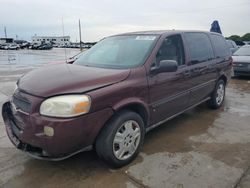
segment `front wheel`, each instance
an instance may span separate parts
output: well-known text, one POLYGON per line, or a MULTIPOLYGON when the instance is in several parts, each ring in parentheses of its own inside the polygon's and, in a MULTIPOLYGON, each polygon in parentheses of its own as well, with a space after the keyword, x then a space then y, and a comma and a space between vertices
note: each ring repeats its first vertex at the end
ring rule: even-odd
POLYGON ((223 80, 219 80, 216 85, 215 89, 212 94, 211 97, 211 99, 209 101, 209 106, 213 109, 217 109, 223 104, 225 96, 225 81, 223 80))
POLYGON ((116 114, 108 123, 101 132, 96 141, 96 151, 100 158, 108 164, 113 167, 117 168, 126 165, 132 161, 136 156, 139 152, 141 147, 142 147, 145 133, 144 123, 141 117, 137 113, 130 111, 121 111, 116 114))

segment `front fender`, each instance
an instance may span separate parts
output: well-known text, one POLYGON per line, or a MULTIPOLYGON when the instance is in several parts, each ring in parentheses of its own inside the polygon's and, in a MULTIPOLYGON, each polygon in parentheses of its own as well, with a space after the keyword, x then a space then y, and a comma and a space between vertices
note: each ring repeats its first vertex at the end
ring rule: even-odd
POLYGON ((147 118, 146 121, 147 122, 149 122, 150 112, 148 104, 144 101, 138 98, 133 97, 131 98, 127 98, 120 101, 112 106, 113 110, 117 112, 118 111, 122 109, 131 109, 136 108, 143 109, 146 114, 145 114, 147 118))

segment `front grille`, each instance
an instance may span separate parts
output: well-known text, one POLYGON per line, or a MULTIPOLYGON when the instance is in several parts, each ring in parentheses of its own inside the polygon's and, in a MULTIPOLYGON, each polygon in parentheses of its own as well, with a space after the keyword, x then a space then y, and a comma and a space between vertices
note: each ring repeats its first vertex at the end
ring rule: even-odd
POLYGON ((30 113, 31 109, 31 104, 27 99, 23 97, 17 92, 15 92, 15 94, 13 96, 12 101, 16 108, 28 113, 30 113))

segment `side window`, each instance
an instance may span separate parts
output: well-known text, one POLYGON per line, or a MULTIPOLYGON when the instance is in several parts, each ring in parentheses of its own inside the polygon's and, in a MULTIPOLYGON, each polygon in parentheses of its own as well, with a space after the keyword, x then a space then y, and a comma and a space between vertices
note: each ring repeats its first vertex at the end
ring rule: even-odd
POLYGON ((211 39, 215 49, 215 53, 217 58, 230 56, 230 50, 227 44, 225 39, 223 39, 225 38, 219 35, 211 34, 211 39))
POLYGON ((178 65, 184 65, 185 63, 185 58, 183 44, 182 39, 180 35, 174 35, 166 38, 162 44, 157 54, 156 59, 156 61, 157 65, 160 61, 165 60, 173 60, 177 61, 178 65))
POLYGON ((185 33, 185 39, 187 43, 187 46, 189 53, 191 64, 195 64, 200 63, 213 59, 214 57, 212 46, 209 37, 204 33, 185 33))

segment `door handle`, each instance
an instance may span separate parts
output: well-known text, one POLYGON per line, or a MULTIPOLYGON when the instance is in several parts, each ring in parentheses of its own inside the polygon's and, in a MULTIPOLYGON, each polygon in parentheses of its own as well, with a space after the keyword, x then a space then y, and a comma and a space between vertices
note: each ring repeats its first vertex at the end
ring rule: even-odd
POLYGON ((184 73, 184 76, 190 76, 191 75, 190 70, 186 70, 182 73, 184 73))
POLYGON ((200 68, 197 67, 193 69, 193 72, 198 73, 200 72, 200 68))

